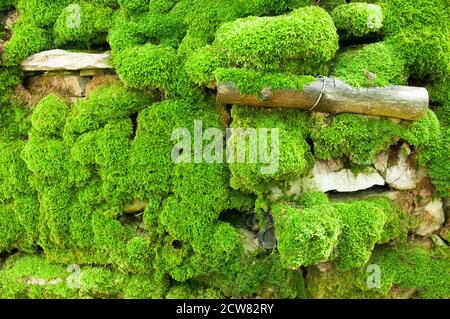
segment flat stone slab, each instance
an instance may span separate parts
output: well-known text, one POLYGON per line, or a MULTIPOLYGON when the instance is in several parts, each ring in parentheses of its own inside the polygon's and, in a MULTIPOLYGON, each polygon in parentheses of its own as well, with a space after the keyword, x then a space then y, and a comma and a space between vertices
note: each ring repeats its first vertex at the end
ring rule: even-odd
POLYGON ((21 66, 24 71, 69 71, 108 69, 113 69, 108 63, 111 54, 107 53, 93 53, 71 52, 58 49, 45 51, 30 56, 26 60, 21 63, 21 66))

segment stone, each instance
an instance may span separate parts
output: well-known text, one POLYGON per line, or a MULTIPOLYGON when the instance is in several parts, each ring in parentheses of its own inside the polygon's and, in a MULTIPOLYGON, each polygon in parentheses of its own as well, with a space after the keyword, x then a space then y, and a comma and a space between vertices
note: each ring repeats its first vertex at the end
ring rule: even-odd
POLYGON ((12 10, 8 12, 6 17, 5 20, 4 27, 6 30, 11 31, 14 25, 18 19, 19 17, 19 12, 16 10, 12 10))
POLYGON ((73 52, 57 49, 45 51, 32 55, 22 62, 21 66, 24 71, 59 71, 68 70, 73 71, 103 69, 105 70, 113 68, 107 63, 110 58, 110 53, 93 53, 73 52))
POLYGON ((377 157, 374 162, 374 166, 383 177, 388 185, 393 188, 399 190, 411 190, 417 187, 418 183, 427 176, 424 170, 417 170, 412 166, 410 157, 411 155, 411 151, 409 145, 403 144, 400 149, 393 154, 393 151, 382 151, 377 157), (396 158, 390 163, 392 157, 396 158))
POLYGON ((106 69, 83 69, 85 70, 80 70, 80 76, 86 77, 89 76, 89 77, 105 75, 110 73, 110 71, 106 69))
POLYGON ((241 237, 243 246, 245 252, 250 253, 251 253, 259 249, 259 244, 258 239, 256 234, 251 231, 244 228, 238 228, 238 231, 241 237))
POLYGON ((26 79, 26 87, 30 94, 43 97, 53 92, 55 92, 62 96, 71 97, 84 97, 86 88, 91 78, 86 77, 82 77, 77 75, 51 75, 49 76, 36 76, 30 77, 26 79))
POLYGON ((277 247, 276 241, 275 230, 273 225, 270 225, 272 226, 265 228, 267 229, 261 230, 258 234, 258 236, 259 242, 262 248, 269 250, 273 250, 277 247))
POLYGON ((330 191, 345 192, 353 192, 368 189, 374 186, 381 186, 385 185, 385 181, 377 171, 371 167, 367 168, 366 172, 362 173, 355 173, 348 169, 344 169, 342 161, 331 160, 333 161, 317 161, 314 166, 311 176, 302 180, 302 188, 304 192, 313 191, 317 191, 326 192, 330 191))
POLYGON ((429 236, 435 232, 439 230, 445 221, 445 216, 442 201, 439 199, 430 202, 424 206, 417 208, 413 215, 416 217, 419 224, 414 233, 421 236, 429 236))
POLYGON ((290 183, 287 191, 283 192, 279 186, 272 186, 271 193, 268 198, 273 201, 278 199, 284 195, 288 196, 295 195, 300 195, 301 193, 314 191, 327 192, 331 191, 342 192, 355 192, 368 189, 375 186, 384 186, 385 182, 383 178, 374 168, 369 166, 364 172, 359 173, 355 173, 349 169, 345 169, 342 160, 331 160, 327 161, 316 161, 311 173, 308 177, 301 177, 294 180, 290 183))

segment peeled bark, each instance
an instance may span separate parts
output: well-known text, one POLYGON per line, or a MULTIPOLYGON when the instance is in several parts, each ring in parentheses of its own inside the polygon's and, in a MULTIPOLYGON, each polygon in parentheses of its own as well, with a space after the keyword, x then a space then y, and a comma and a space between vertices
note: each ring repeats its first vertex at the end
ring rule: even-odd
POLYGON ((356 113, 377 116, 384 116, 407 120, 420 120, 427 111, 429 103, 429 96, 426 88, 405 86, 392 86, 381 88, 355 88, 335 78, 329 78, 324 88, 324 80, 320 79, 304 87, 303 91, 283 89, 273 90, 267 87, 262 90, 260 95, 256 94, 242 94, 233 82, 223 82, 218 84, 217 102, 227 104, 244 105, 266 107, 295 108, 330 113, 356 113), (323 94, 320 99, 322 90, 323 94), (313 108, 317 101, 317 105, 313 108))

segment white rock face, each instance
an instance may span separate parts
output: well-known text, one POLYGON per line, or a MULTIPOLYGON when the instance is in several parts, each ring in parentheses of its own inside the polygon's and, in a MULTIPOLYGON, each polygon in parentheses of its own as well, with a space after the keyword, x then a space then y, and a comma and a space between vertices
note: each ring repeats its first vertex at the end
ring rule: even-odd
POLYGON ((434 200, 429 203, 423 207, 418 208, 415 212, 415 214, 418 218, 420 220, 420 224, 415 231, 415 233, 421 236, 428 236, 441 228, 445 221, 445 216, 443 208, 442 200, 434 200))
POLYGON ((385 185, 385 182, 381 175, 373 168, 368 168, 367 172, 356 174, 349 169, 344 169, 341 161, 317 161, 313 169, 312 176, 313 177, 307 178, 303 181, 303 190, 307 192, 310 191, 317 191, 326 192, 330 191, 345 192, 353 192, 370 188, 374 186, 380 186, 385 185))
POLYGON ((417 185, 426 175, 423 170, 417 170, 408 163, 408 156, 411 152, 408 145, 404 144, 398 154, 398 160, 396 160, 394 165, 389 165, 388 161, 389 159, 389 152, 381 152, 377 157, 374 163, 375 168, 379 171, 384 178, 387 184, 393 188, 399 190, 413 190, 417 185))
POLYGON ((90 53, 69 52, 64 50, 55 49, 38 53, 31 56, 21 63, 23 71, 61 71, 66 70, 68 71, 100 69, 113 69, 108 63, 111 54, 107 53, 102 53, 98 54, 90 53))
POLYGON ((283 195, 299 195, 304 192, 317 191, 326 192, 330 191, 345 192, 353 192, 368 189, 374 186, 382 186, 386 184, 382 176, 373 168, 369 167, 365 173, 354 174, 350 169, 344 169, 343 161, 337 160, 332 160, 328 161, 317 161, 309 177, 303 178, 299 178, 290 183, 290 188, 284 192, 278 186, 272 187, 269 199, 274 200, 278 199, 283 195))

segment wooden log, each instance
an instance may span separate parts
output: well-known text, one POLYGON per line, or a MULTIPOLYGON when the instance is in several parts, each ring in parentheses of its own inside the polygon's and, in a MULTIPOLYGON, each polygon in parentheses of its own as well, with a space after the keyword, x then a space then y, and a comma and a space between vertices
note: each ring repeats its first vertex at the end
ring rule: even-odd
POLYGON ((424 116, 428 108, 429 102, 428 92, 425 88, 404 86, 391 86, 380 88, 354 88, 344 82, 332 77, 317 80, 305 86, 302 92, 295 90, 272 90, 268 87, 264 88, 260 94, 242 94, 233 82, 223 82, 218 84, 217 102, 226 104, 244 105, 266 107, 295 108, 320 112, 333 113, 342 113, 346 112, 377 116, 384 116, 407 120, 419 120, 424 116))

